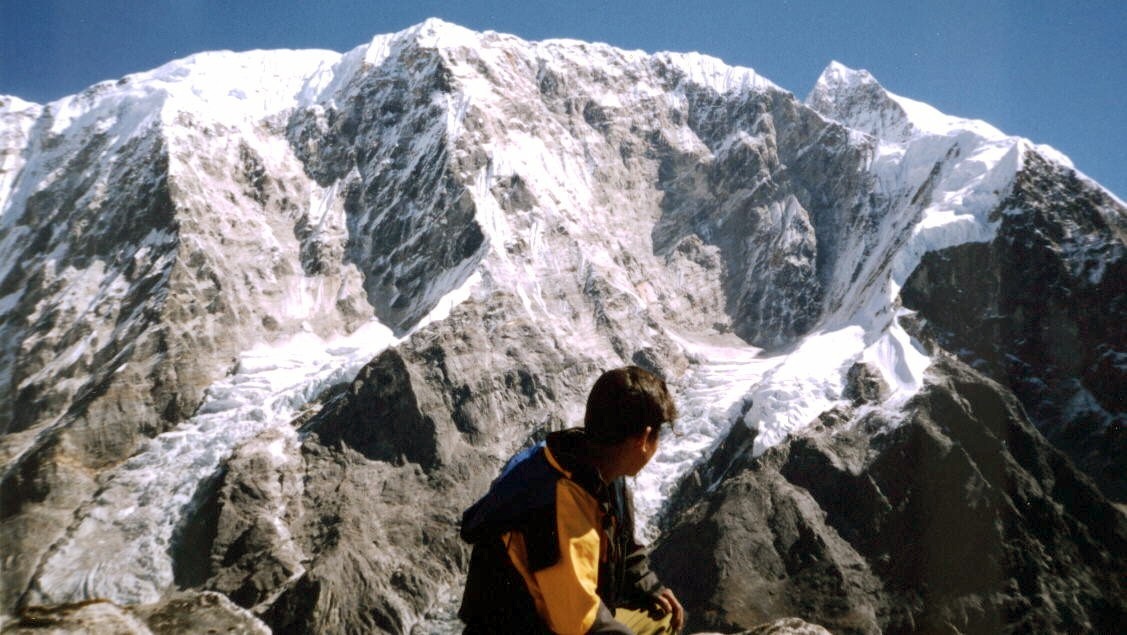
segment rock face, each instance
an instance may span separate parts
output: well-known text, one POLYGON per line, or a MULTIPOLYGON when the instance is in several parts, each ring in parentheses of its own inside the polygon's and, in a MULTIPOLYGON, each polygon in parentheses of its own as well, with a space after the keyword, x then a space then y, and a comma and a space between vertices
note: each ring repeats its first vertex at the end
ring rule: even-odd
POLYGON ((462 509, 489 484, 500 456, 482 448, 519 445, 531 428, 545 430, 562 427, 560 399, 573 402, 581 397, 573 387, 592 370, 578 365, 559 349, 532 351, 516 348, 532 324, 498 324, 491 341, 478 341, 445 322, 434 326, 406 345, 378 356, 302 427, 308 435, 300 446, 288 439, 285 460, 267 464, 266 474, 253 467, 256 457, 272 453, 261 446, 280 442, 266 437, 246 443, 229 462, 219 500, 218 531, 212 547, 209 587, 223 592, 260 615, 277 632, 341 632, 353 629, 375 632, 431 632, 434 627, 421 623, 431 612, 442 618, 460 596, 461 577, 468 562, 468 550, 456 535, 462 509), (259 483, 278 484, 280 488, 262 492, 259 483), (251 501, 235 499, 254 491, 251 501))
MULTIPOLYGON (((43 106, 0 96, 0 540, 5 546, 0 597, 8 613, 108 597, 111 617, 152 625, 179 590, 220 594, 277 632, 452 632, 466 558, 456 522, 514 450, 581 420, 585 392, 603 369, 632 362, 663 375, 681 399, 682 422, 636 486, 643 529, 666 531, 656 556, 701 628, 744 629, 789 616, 855 632, 961 629, 1099 629, 1122 620, 1123 521, 1104 496, 1122 497, 1124 206, 1049 150, 886 92, 866 73, 831 64, 805 103, 753 72, 696 54, 647 54, 573 41, 528 42, 431 21, 339 54, 320 51, 204 53, 43 106), (1102 495, 1039 435, 1059 444, 1104 487, 1102 495), (946 360, 949 350, 978 370, 946 360)), ((166 632, 196 627, 159 618, 166 632)))
POLYGON ((691 491, 680 498, 681 510, 655 550, 653 561, 666 578, 701 580, 681 590, 695 628, 734 630, 793 613, 838 632, 1015 632, 1108 631, 1127 620, 1123 583, 1127 569, 1127 518, 1100 495, 1095 485, 1037 433, 1013 394, 953 359, 939 359, 932 368, 931 383, 905 407, 906 419, 899 427, 871 436, 883 414, 852 414, 850 423, 819 426, 755 459, 742 454, 702 496, 691 491))
POLYGON ((818 625, 810 624, 798 618, 785 618, 760 625, 743 633, 743 635, 823 635, 830 632, 818 625))
POLYGON ((175 594, 158 604, 122 608, 104 599, 54 607, 32 607, 24 611, 19 620, 5 626, 2 632, 13 635, 35 635, 77 633, 112 633, 116 635, 161 635, 179 633, 229 633, 233 635, 268 635, 272 632, 264 624, 220 594, 211 592, 187 592, 175 594))
POLYGON ((1029 155, 1010 195, 999 207, 1000 227, 993 242, 963 245, 927 254, 902 291, 905 304, 927 317, 926 333, 988 375, 1010 387, 1017 394, 1037 427, 1092 477, 1115 501, 1127 498, 1127 394, 1127 365, 1123 364, 1127 327, 1121 317, 1127 304, 1127 215, 1108 195, 1034 153, 1029 155))

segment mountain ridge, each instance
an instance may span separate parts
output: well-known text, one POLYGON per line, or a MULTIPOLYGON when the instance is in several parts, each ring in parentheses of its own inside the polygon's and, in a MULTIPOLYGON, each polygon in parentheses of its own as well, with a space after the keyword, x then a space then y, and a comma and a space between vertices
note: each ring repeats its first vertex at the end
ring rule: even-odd
MULTIPOLYGON (((2 104, 5 177, 0 180, 4 361, 4 535, 19 555, 5 574, 5 606, 73 601, 92 591, 128 604, 155 602, 183 579, 230 595, 273 625, 334 630, 358 626, 405 633, 422 624, 457 582, 466 554, 443 533, 508 452, 544 432, 576 422, 586 380, 601 367, 636 362, 663 374, 683 396, 684 431, 638 480, 639 508, 648 536, 676 522, 665 507, 679 481, 732 437, 752 461, 839 412, 847 427, 896 428, 926 380, 937 347, 952 349, 1004 384, 1015 380, 993 361, 1017 353, 1036 378, 1061 372, 1017 349, 1006 333, 980 343, 942 318, 961 314, 942 300, 980 256, 971 245, 989 245, 1004 286, 975 288, 969 306, 1001 306, 1018 288, 1006 245, 1033 239, 1032 254, 1049 254, 1043 276, 1064 296, 1094 286, 1112 290, 1101 310, 1114 316, 1123 261, 1123 205, 1032 144, 967 121, 968 129, 895 127, 892 143, 816 111, 756 74, 697 54, 646 54, 562 39, 536 43, 429 21, 345 52, 284 52, 307 70, 255 87, 233 85, 229 69, 264 65, 270 52, 201 54, 40 107, 14 100, 2 104), (402 501, 442 501, 402 537, 372 517, 414 513, 402 501), (305 478, 305 488, 262 491, 263 503, 235 499, 236 484, 305 478), (334 498, 323 481, 382 484, 389 498, 334 498), (1077 248, 1062 252, 1036 237, 1075 226, 1077 248), (289 460, 261 466, 250 457, 279 442, 289 460), (204 570, 186 573, 192 548, 213 550, 204 570), (126 536, 125 559, 90 546, 126 536), (194 87, 192 68, 214 73, 222 81, 194 87), (186 480, 165 485, 152 475, 156 466, 186 480)), ((1026 398, 1103 400, 1107 409, 1059 409, 1073 447, 1092 453, 1091 420, 1121 431, 1123 412, 1109 400, 1118 377, 1114 326, 1072 317, 1040 340, 1046 346, 1103 351, 1064 373, 1071 387, 1059 394, 1027 390, 1026 398)), ((860 76, 859 95, 811 91, 824 110, 903 123, 915 112, 863 74, 831 63, 825 74, 860 76)), ((1098 453, 1088 467, 1114 479, 1116 462, 1098 453)), ((993 311, 1018 334, 1040 322, 993 311)))

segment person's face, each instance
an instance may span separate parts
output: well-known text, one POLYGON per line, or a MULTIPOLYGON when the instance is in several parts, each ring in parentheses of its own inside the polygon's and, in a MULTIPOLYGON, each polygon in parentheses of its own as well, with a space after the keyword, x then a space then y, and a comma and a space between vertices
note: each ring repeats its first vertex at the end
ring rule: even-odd
POLYGON ((657 452, 660 436, 658 431, 653 428, 646 428, 646 430, 633 439, 631 445, 631 454, 632 464, 628 473, 629 475, 634 476, 644 468, 657 452))

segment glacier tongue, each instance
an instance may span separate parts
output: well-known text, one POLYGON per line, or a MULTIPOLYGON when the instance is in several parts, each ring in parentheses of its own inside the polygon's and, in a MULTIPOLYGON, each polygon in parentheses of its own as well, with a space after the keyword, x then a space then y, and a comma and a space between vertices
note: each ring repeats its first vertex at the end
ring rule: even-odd
MULTIPOLYGON (((780 356, 763 355, 763 351, 732 337, 701 340, 674 335, 674 339, 681 345, 695 365, 687 377, 678 382, 676 395, 680 416, 672 432, 665 430, 657 453, 643 471, 635 478, 634 487, 638 537, 647 541, 657 539, 659 529, 656 522, 663 506, 686 473, 712 451, 734 422, 738 422, 752 387, 759 385, 786 359, 780 356)), ((748 421, 749 425, 756 425, 759 421, 748 421)))
POLYGON ((210 386, 196 416, 155 439, 118 468, 104 476, 97 497, 82 509, 78 523, 42 564, 33 593, 36 603, 63 603, 101 596, 125 604, 153 603, 172 587, 175 577, 170 553, 177 528, 193 510, 194 498, 202 484, 214 476, 219 467, 237 444, 271 427, 295 435, 289 423, 300 410, 328 387, 349 381, 374 355, 396 341, 389 330, 376 321, 343 338, 327 342, 309 333, 274 346, 261 345, 242 354, 233 374, 210 386))

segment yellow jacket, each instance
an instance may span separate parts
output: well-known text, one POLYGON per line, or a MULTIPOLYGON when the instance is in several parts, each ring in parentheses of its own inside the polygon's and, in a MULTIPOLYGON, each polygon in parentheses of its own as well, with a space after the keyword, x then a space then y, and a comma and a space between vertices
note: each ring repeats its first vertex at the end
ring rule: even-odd
POLYGON ((612 610, 621 604, 648 606, 661 587, 653 573, 648 570, 645 550, 635 541, 629 493, 622 478, 605 485, 585 460, 586 439, 580 429, 550 434, 547 442, 514 456, 487 493, 463 517, 462 536, 475 546, 460 614, 471 633, 477 625, 482 632, 529 632, 534 623, 537 631, 559 633, 630 633, 629 629, 614 619, 612 610))

